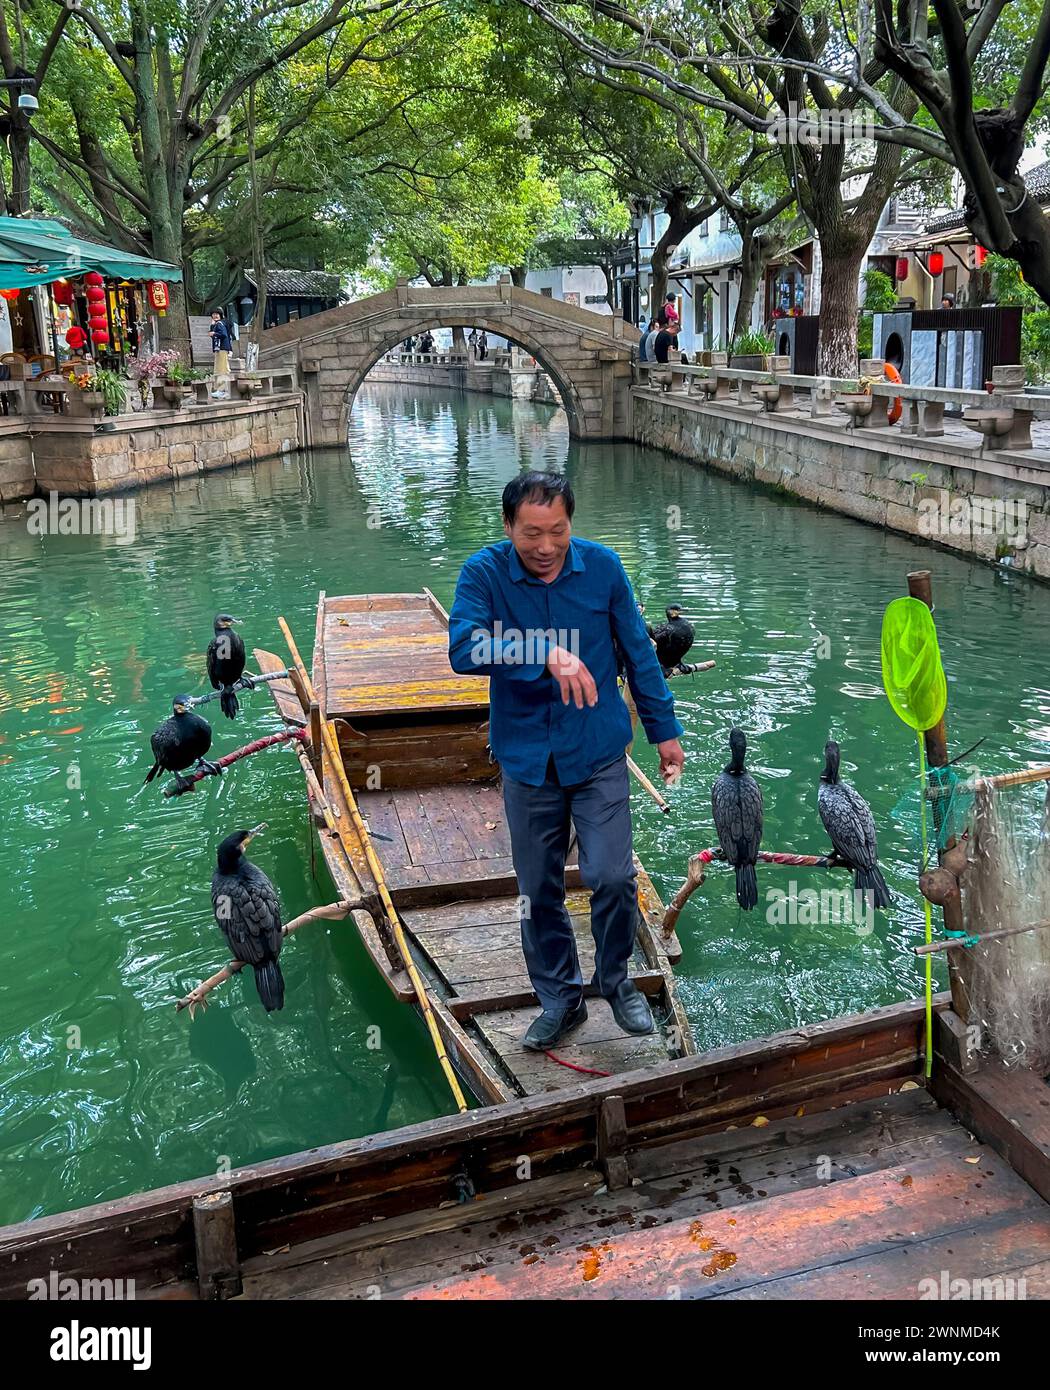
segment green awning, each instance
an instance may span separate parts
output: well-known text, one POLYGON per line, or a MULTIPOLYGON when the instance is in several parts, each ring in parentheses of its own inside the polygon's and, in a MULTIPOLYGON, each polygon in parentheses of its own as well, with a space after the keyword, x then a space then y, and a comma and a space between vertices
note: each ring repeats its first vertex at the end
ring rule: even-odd
POLYGON ((112 277, 128 280, 149 280, 182 281, 182 269, 174 265, 139 256, 77 237, 55 220, 0 217, 0 289, 32 287, 62 279, 74 279, 93 271, 112 277))

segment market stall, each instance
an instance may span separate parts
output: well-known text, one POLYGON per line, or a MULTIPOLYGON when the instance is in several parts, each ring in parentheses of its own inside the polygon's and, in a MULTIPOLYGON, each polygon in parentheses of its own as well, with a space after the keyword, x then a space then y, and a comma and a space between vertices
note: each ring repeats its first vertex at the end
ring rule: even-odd
POLYGON ((34 377, 57 368, 91 363, 122 372, 129 360, 158 342, 158 317, 168 309, 170 283, 182 281, 181 268, 77 237, 60 222, 45 219, 0 218, 0 376, 34 377))

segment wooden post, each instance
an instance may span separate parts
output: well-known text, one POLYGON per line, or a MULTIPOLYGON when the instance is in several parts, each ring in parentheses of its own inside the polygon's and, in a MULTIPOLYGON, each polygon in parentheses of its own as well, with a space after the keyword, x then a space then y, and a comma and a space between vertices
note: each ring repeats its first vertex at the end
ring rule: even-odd
POLYGON ((630 1175, 626 1156, 627 1132, 624 1103, 622 1096, 610 1096, 602 1099, 598 1116, 597 1133, 597 1159, 606 1179, 606 1184, 609 1192, 630 1186, 630 1175))
POLYGON ((315 775, 319 783, 323 781, 322 770, 322 737, 320 711, 318 702, 315 698, 309 704, 310 761, 315 775))
MULTIPOLYGON (((965 1027, 970 1021, 969 981, 971 966, 968 952, 950 952, 948 962, 953 1011, 965 1027)), ((924 740, 928 767, 945 767, 949 762, 946 722, 943 716, 939 723, 924 734, 924 740)), ((919 599, 933 612, 931 571, 923 570, 907 574, 909 596, 919 599)), ((960 931, 964 930, 961 898, 957 897, 942 908, 944 931, 960 931)), ((934 801, 934 825, 939 832, 941 813, 939 802, 934 801)), ((944 846, 944 850, 952 848, 956 842, 953 838, 944 846)))
POLYGON ((193 1221, 199 1291, 201 1299, 207 1301, 223 1300, 238 1295, 243 1291, 236 1237, 232 1194, 226 1190, 193 1198, 193 1221))

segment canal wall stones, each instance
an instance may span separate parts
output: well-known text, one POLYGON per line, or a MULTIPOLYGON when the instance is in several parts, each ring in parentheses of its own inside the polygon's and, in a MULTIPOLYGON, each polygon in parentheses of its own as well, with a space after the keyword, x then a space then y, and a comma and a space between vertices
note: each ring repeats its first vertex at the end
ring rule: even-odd
POLYGON ((12 438, 0 432, 0 499, 6 502, 54 492, 64 495, 95 496, 206 472, 285 453, 304 445, 302 394, 295 391, 248 402, 233 400, 169 411, 147 411, 117 418, 99 427, 89 419, 58 417, 43 428, 20 422, 15 438, 21 451, 8 462, 5 451, 12 438))
POLYGON ((0 422, 0 504, 21 499, 32 495, 34 487, 34 475, 31 442, 23 422, 19 420, 13 423, 6 419, 0 422))
POLYGON ((712 406, 680 398, 672 400, 645 389, 635 389, 631 398, 632 437, 639 443, 686 458, 745 481, 764 484, 835 511, 924 541, 1050 580, 1050 465, 1012 463, 1003 458, 980 458, 952 443, 935 439, 878 439, 873 431, 844 431, 813 419, 754 414, 721 402, 712 406))
POLYGON ((554 405, 560 404, 556 389, 542 369, 509 367, 489 362, 468 364, 414 364, 382 359, 367 376, 367 383, 433 386, 448 390, 482 393, 554 405))

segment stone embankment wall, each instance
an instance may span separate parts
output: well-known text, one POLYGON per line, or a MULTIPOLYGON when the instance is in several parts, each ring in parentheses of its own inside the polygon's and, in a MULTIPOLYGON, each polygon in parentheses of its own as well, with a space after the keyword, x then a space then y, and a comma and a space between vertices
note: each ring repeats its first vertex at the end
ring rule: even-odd
POLYGON ((850 431, 809 418, 755 413, 723 402, 709 405, 636 387, 631 396, 632 438, 638 443, 689 459, 744 481, 764 484, 843 514, 944 547, 1050 579, 1050 465, 1029 456, 1023 463, 1002 454, 982 457, 946 439, 924 439, 865 430, 850 431))
POLYGON ((118 417, 101 425, 79 418, 57 417, 42 428, 37 420, 0 423, 0 501, 7 502, 52 492, 64 495, 93 496, 130 489, 149 483, 190 476, 291 451, 305 445, 302 394, 296 391, 264 396, 251 402, 230 399, 168 411, 152 410, 118 417))

